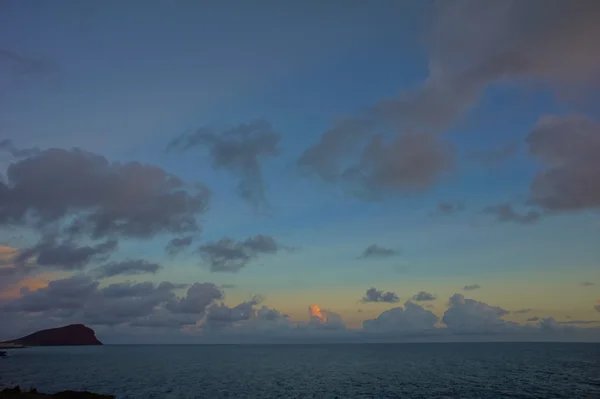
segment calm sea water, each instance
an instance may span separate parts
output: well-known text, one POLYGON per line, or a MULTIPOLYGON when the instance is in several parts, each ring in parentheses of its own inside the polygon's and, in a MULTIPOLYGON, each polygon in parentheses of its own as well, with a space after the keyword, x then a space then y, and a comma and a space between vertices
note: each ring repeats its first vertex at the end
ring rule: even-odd
POLYGON ((123 346, 36 348, 12 350, 9 358, 0 358, 0 385, 20 384, 23 388, 32 385, 49 392, 68 389, 85 389, 101 393, 115 394, 120 398, 435 398, 600 398, 600 344, 514 343, 452 344, 317 345, 264 345, 123 346))

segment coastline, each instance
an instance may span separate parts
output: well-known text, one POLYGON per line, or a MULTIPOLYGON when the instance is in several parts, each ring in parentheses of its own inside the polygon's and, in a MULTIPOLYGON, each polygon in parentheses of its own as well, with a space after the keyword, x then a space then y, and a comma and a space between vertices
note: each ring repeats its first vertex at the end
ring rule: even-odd
POLYGON ((70 399, 115 399, 115 395, 107 395, 94 393, 86 391, 64 391, 51 394, 38 392, 34 387, 28 390, 21 390, 19 386, 12 388, 6 388, 0 391, 0 399, 28 399, 59 398, 70 399))
POLYGON ((25 348, 25 345, 20 344, 8 343, 0 343, 0 350, 7 349, 12 349, 25 348))

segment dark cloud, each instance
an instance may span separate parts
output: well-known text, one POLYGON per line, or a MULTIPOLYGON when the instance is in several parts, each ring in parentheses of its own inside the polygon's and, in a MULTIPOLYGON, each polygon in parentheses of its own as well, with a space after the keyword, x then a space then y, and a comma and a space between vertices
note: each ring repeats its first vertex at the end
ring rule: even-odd
POLYGON ((358 128, 351 128, 347 136, 334 134, 328 136, 315 146, 308 149, 297 163, 304 167, 311 168, 321 177, 327 181, 340 182, 350 194, 366 200, 377 200, 389 194, 399 194, 403 195, 422 192, 438 181, 442 176, 453 168, 455 156, 453 148, 435 136, 424 134, 405 134, 399 135, 387 142, 382 135, 372 135, 363 147, 358 162, 347 165, 338 172, 336 154, 346 148, 356 146, 343 143, 333 145, 333 140, 363 135, 363 125, 358 128), (333 153, 328 150, 331 146, 337 148, 333 153))
POLYGON ((270 236, 266 235, 257 235, 241 241, 236 241, 230 238, 225 237, 215 242, 208 243, 200 246, 198 250, 202 257, 209 264, 211 272, 230 272, 234 273, 239 271, 251 261, 264 254, 273 254, 284 248, 270 236))
POLYGON ((211 283, 196 283, 189 287, 186 296, 170 302, 166 306, 167 309, 174 313, 194 314, 203 315, 207 308, 213 301, 223 299, 224 295, 222 291, 215 285, 211 283))
POLYGON ((229 326, 234 323, 251 319, 255 315, 254 306, 260 302, 259 298, 255 298, 250 301, 243 302, 231 308, 223 304, 214 304, 208 309, 205 324, 206 328, 221 328, 227 326, 229 326))
POLYGON ((113 326, 118 325, 128 325, 134 320, 151 316, 157 311, 163 308, 168 304, 178 299, 172 291, 179 286, 166 282, 155 285, 149 282, 139 283, 125 282, 112 284, 102 289, 86 303, 81 316, 88 324, 113 326))
POLYGON ((393 292, 385 292, 372 287, 366 291, 366 295, 362 298, 362 302, 366 303, 373 302, 379 302, 392 303, 399 302, 399 297, 393 292))
POLYGON ((600 17, 600 5, 593 0, 566 2, 559 0, 541 0, 507 2, 503 0, 491 0, 483 8, 478 0, 452 0, 435 2, 432 29, 427 40, 429 55, 430 75, 425 84, 416 92, 406 94, 380 105, 389 117, 417 126, 447 126, 470 110, 487 87, 513 80, 526 79, 534 80, 559 88, 564 84, 595 85, 600 77, 600 57, 597 51, 597 45, 591 38, 600 35, 600 29, 595 21, 600 17))
POLYGON ((116 262, 112 262, 95 269, 92 273, 98 278, 106 278, 121 275, 130 275, 153 274, 162 269, 161 265, 141 259, 136 260, 128 260, 116 262))
POLYGON ((471 161, 477 163, 484 165, 494 165, 499 164, 506 161, 515 155, 516 155, 518 148, 518 143, 512 143, 503 147, 487 150, 474 150, 467 152, 466 158, 471 161))
POLYGON ((365 249, 360 257, 361 259, 380 258, 387 258, 399 255, 401 251, 382 247, 376 244, 372 244, 365 249))
POLYGON ((485 303, 469 299, 465 299, 463 295, 459 294, 455 294, 450 298, 449 307, 444 314, 442 320, 449 329, 457 333, 493 333, 506 330, 510 328, 514 328, 516 324, 502 320, 501 317, 506 315, 510 312, 499 307, 491 306, 485 303))
POLYGON ((40 150, 37 148, 25 148, 27 149, 15 147, 11 139, 5 139, 0 141, 0 149, 7 152, 16 158, 29 157, 38 154, 40 150))
POLYGON ((202 128, 191 134, 185 134, 171 141, 167 147, 167 151, 179 150, 184 151, 196 148, 206 148, 210 151, 214 168, 219 169, 225 169, 239 177, 240 180, 237 189, 240 196, 257 207, 267 203, 265 193, 265 184, 263 179, 261 162, 264 157, 272 157, 278 155, 279 151, 278 147, 280 139, 280 134, 274 131, 270 123, 264 120, 257 120, 246 124, 241 124, 231 129, 218 133, 208 128, 202 128))
POLYGON ((514 311, 511 313, 518 314, 523 314, 528 313, 532 311, 532 309, 528 308, 524 308, 526 309, 522 309, 514 311))
POLYGON ((531 210, 526 213, 521 214, 517 212, 513 209, 512 205, 508 203, 502 203, 502 204, 486 206, 482 211, 493 216, 497 222, 512 222, 520 224, 531 224, 537 222, 541 218, 541 214, 535 210, 531 210))
POLYGON ((478 289, 482 288, 481 287, 481 286, 477 284, 471 284, 469 285, 465 285, 463 288, 464 291, 470 291, 478 289))
POLYGON ((41 318, 52 318, 56 323, 83 322, 92 325, 100 325, 115 326, 120 325, 133 326, 160 327, 188 325, 202 319, 207 308, 215 300, 224 298, 221 291, 212 283, 192 284, 183 297, 178 297, 173 291, 184 288, 186 285, 163 282, 157 285, 149 282, 135 283, 129 282, 115 283, 100 289, 98 282, 87 276, 77 275, 66 279, 51 281, 48 286, 34 291, 22 289, 22 296, 7 302, 0 307, 0 312, 26 314, 34 312, 41 318))
POLYGON ((447 171, 453 167, 453 149, 436 137, 403 133, 411 132, 439 133, 445 131, 474 107, 485 90, 490 86, 524 79, 545 84, 559 89, 568 84, 586 89, 596 86, 600 77, 600 55, 593 37, 600 36, 600 28, 596 21, 600 18, 600 4, 595 0, 568 1, 558 0, 545 0, 515 1, 495 0, 487 1, 484 8, 479 0, 451 0, 434 2, 431 27, 426 40, 430 75, 423 84, 415 90, 404 92, 393 98, 383 99, 357 116, 351 116, 322 134, 319 142, 306 150, 298 160, 298 164, 313 171, 326 181, 338 181, 342 175, 350 180, 354 194, 371 199, 390 192, 407 193, 422 190, 432 185, 447 171), (347 170, 340 165, 348 158, 357 158, 356 152, 370 139, 376 142, 367 145, 357 166, 350 166, 347 170), (382 139, 372 135, 375 130, 401 132, 391 144, 383 144, 382 139))
POLYGON ((595 284, 593 282, 587 281, 585 281, 581 283, 581 286, 586 287, 594 286, 595 284))
POLYGON ((580 115, 572 115, 563 117, 547 116, 541 118, 528 136, 527 141, 530 154, 537 159, 545 166, 544 170, 535 176, 531 184, 530 202, 550 211, 562 211, 592 209, 600 209, 600 123, 580 115))
POLYGON ((206 188, 198 184, 192 188, 176 177, 157 167, 134 162, 126 163, 111 163, 102 156, 81 150, 50 149, 41 151, 36 155, 16 161, 9 166, 7 172, 8 183, 0 183, 0 225, 19 225, 31 222, 42 228, 75 216, 75 220, 68 229, 75 237, 87 233, 96 238, 113 235, 146 238, 162 233, 180 233, 200 230, 195 218, 207 209, 210 194, 206 188))
POLYGON ((86 301, 93 297, 97 292, 98 283, 86 276, 77 275, 66 279, 56 280, 49 282, 48 286, 31 292, 27 289, 22 289, 22 296, 7 303, 2 309, 6 311, 21 312, 40 312, 52 310, 73 310, 82 308, 86 301))
POLYGON ((108 240, 94 246, 78 246, 72 242, 58 242, 54 236, 50 236, 43 239, 34 247, 23 249, 15 256, 14 260, 15 264, 22 265, 34 263, 36 266, 67 270, 81 270, 93 261, 102 261, 107 259, 116 248, 118 244, 116 240, 108 240))
POLYGON ((540 318, 538 317, 530 317, 532 318, 528 318, 527 321, 530 322, 535 322, 540 320, 540 318))
POLYGON ((458 202, 453 202, 441 201, 437 203, 437 208, 434 214, 441 215, 445 216, 454 214, 465 209, 464 203, 458 202))
POLYGON ((404 304, 404 309, 399 307, 388 310, 382 313, 378 318, 370 320, 363 321, 363 327, 366 332, 377 333, 421 333, 433 330, 438 321, 438 317, 430 311, 426 310, 422 307, 409 301, 404 304))
POLYGON ((174 256, 188 248, 192 244, 193 240, 193 236, 188 236, 186 237, 178 237, 171 239, 165 248, 165 250, 169 256, 174 256))
POLYGON ((280 313, 278 310, 269 308, 265 306, 262 306, 256 313, 256 315, 259 320, 274 321, 278 321, 284 319, 288 319, 289 317, 290 316, 280 313))
POLYGON ((412 299, 416 301, 431 301, 436 300, 436 297, 432 294, 422 291, 415 295, 414 295, 412 299))
POLYGON ((359 146, 361 141, 368 137, 370 131, 373 127, 373 123, 365 119, 350 119, 339 122, 336 126, 322 134, 318 143, 305 150, 296 163, 301 167, 307 169, 315 173, 321 178, 326 181, 333 182, 337 180, 341 177, 341 172, 338 165, 340 159, 352 150, 359 146))
POLYGON ((371 200, 379 199, 388 194, 409 194, 422 192, 436 183, 444 174, 452 169, 454 164, 454 153, 451 147, 432 135, 418 134, 404 134, 389 142, 385 142, 382 135, 375 135, 366 146, 357 165, 351 166, 343 172, 342 179, 352 193, 360 198, 371 200))
POLYGON ((293 326, 289 319, 289 316, 282 314, 277 310, 263 306, 259 309, 254 308, 260 302, 260 298, 255 298, 249 301, 243 302, 233 307, 229 307, 222 304, 218 305, 212 305, 207 312, 207 316, 202 326, 203 334, 210 337, 221 336, 237 336, 251 334, 257 334, 268 337, 280 334, 289 334, 299 330, 293 326))

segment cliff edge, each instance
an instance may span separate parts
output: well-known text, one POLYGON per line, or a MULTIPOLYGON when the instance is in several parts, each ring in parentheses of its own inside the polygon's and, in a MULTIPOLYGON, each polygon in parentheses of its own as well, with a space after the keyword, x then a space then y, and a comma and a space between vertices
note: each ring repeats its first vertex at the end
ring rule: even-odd
POLYGON ((82 324, 74 324, 67 326, 39 331, 21 338, 5 342, 2 344, 12 344, 28 346, 70 346, 93 345, 103 345, 96 337, 94 330, 82 324))

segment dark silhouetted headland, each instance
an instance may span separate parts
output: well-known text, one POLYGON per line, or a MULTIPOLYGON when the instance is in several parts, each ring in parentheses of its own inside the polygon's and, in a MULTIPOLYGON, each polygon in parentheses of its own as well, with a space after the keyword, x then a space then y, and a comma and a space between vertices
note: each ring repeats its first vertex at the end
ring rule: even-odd
POLYGON ((18 339, 13 340, 2 343, 0 345, 10 344, 28 346, 71 346, 94 345, 103 345, 96 337, 94 330, 82 324, 75 324, 57 328, 42 330, 18 339))
POLYGON ((18 386, 14 388, 7 388, 1 391, 0 392, 0 399, 28 399, 51 398, 74 399, 114 399, 116 396, 97 394, 85 391, 84 392, 72 391, 64 391, 53 394, 38 393, 36 389, 32 389, 28 391, 22 391, 18 386))

